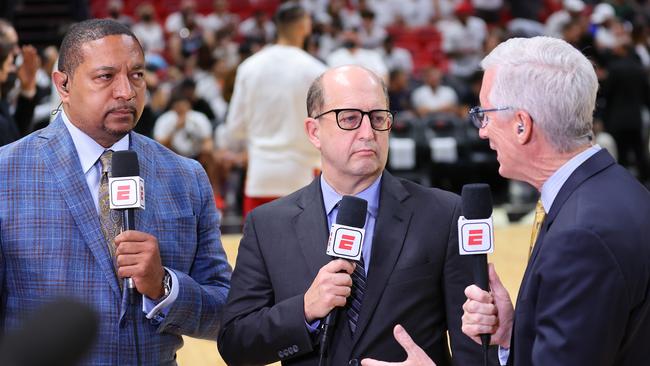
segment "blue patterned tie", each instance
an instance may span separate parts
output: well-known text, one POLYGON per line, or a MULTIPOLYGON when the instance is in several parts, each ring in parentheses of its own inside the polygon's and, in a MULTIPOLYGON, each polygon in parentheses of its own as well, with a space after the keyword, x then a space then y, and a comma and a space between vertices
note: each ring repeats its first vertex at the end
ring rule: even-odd
POLYGON ((359 260, 352 275, 353 283, 351 293, 346 304, 347 308, 347 313, 350 327, 353 334, 356 330, 362 302, 364 296, 366 285, 366 276, 364 266, 365 268, 363 257, 359 260))

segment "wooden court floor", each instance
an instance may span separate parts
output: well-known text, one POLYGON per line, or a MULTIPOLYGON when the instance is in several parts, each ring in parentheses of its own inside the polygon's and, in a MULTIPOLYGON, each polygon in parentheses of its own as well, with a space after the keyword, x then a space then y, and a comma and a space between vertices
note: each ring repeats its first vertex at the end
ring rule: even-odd
MULTIPOLYGON (((489 261, 494 263, 501 280, 509 291, 514 302, 526 264, 531 227, 529 220, 522 220, 522 223, 514 225, 495 225, 495 253, 491 255, 489 261)), ((218 353, 215 342, 184 337, 185 344, 178 354, 178 362, 180 366, 221 366, 225 364, 218 353)), ((240 235, 224 235, 222 241, 230 263, 234 266, 240 235)))

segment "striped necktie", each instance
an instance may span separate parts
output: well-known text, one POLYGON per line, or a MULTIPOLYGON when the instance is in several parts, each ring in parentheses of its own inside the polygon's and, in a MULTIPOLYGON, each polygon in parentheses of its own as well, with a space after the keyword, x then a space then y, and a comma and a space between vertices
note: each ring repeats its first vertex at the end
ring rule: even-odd
POLYGON ((529 254, 528 258, 530 258, 536 242, 539 232, 545 218, 546 214, 540 198, 537 203, 535 210, 535 216, 529 246, 529 254))
POLYGON ((102 231, 106 240, 109 252, 113 259, 115 256, 115 245, 114 238, 122 231, 122 217, 118 211, 110 209, 108 180, 111 174, 112 150, 106 150, 100 157, 100 161, 102 167, 99 190, 100 221, 102 231))
POLYGON ((360 260, 356 264, 355 270, 352 274, 352 278, 353 282, 351 292, 346 305, 347 309, 347 312, 350 328, 353 334, 356 330, 362 302, 366 287, 366 278, 364 261, 362 256, 360 260))

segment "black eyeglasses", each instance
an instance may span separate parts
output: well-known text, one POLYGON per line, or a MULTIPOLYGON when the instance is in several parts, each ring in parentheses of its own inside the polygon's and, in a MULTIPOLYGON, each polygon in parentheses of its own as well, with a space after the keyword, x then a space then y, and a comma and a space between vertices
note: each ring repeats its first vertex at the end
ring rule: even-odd
POLYGON ((511 109, 511 107, 500 107, 487 109, 483 109, 479 106, 475 106, 469 110, 469 115, 474 126, 479 129, 483 128, 487 125, 489 121, 487 118, 486 113, 489 112, 503 111, 511 109))
POLYGON ((312 118, 317 119, 328 113, 335 112, 336 114, 336 119, 338 127, 344 130, 354 130, 360 127, 364 116, 368 115, 372 129, 379 131, 385 131, 390 129, 392 125, 394 113, 389 110, 383 110, 379 109, 375 110, 365 111, 358 109, 345 108, 347 109, 332 109, 322 113, 312 118))

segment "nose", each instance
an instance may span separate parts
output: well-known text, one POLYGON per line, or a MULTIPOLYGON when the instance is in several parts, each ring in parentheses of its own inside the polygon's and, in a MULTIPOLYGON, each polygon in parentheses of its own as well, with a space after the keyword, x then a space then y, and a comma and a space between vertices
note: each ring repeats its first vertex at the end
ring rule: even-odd
POLYGON ((487 139, 488 137, 487 130, 488 126, 486 125, 478 130, 479 136, 482 139, 487 139))
POLYGON ((116 75, 115 77, 113 93, 114 97, 118 99, 130 100, 135 97, 136 93, 134 86, 131 83, 128 76, 124 75, 116 75))
POLYGON ((358 129, 358 134, 361 139, 368 140, 374 139, 374 135, 375 131, 373 129, 371 125, 370 118, 368 114, 364 114, 362 118, 361 124, 358 129))

